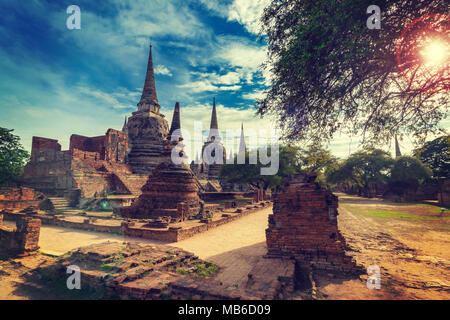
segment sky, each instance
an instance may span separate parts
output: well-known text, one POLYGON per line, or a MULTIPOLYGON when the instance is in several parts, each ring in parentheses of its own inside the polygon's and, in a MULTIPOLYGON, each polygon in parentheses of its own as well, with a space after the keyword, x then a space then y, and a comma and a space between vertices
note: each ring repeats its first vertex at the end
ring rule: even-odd
MULTIPOLYGON (((258 37, 260 15, 268 0, 107 0, 102 1, 82 0, 61 1, 35 0, 19 1, 1 0, 0 8, 0 126, 13 129, 26 149, 30 150, 32 137, 37 136, 58 139, 64 150, 68 149, 71 134, 90 136, 104 135, 108 128, 121 129, 125 117, 136 111, 144 82, 149 48, 151 43, 156 76, 156 88, 162 112, 170 123, 175 102, 180 102, 182 127, 192 133, 195 121, 201 121, 204 130, 209 127, 213 97, 216 96, 219 130, 239 130, 242 122, 246 131, 276 128, 274 121, 268 118, 262 119, 255 115, 255 99, 260 97, 270 84, 270 75, 260 67, 266 58, 266 46, 258 37), (65 23, 70 15, 66 11, 71 4, 81 8, 81 29, 69 30, 65 23)), ((358 149, 358 138, 342 135, 335 138, 329 146, 335 156, 344 157, 358 149)), ((406 152, 412 148, 411 142, 407 139, 399 143, 406 152)), ((393 153, 394 145, 385 148, 393 153)))

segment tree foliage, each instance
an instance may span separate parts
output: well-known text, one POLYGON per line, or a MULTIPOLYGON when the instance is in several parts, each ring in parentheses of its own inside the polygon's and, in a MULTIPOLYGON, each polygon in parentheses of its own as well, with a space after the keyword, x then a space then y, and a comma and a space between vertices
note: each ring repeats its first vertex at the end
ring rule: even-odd
POLYGON ((425 143, 423 147, 415 150, 413 154, 417 157, 433 171, 433 176, 436 178, 450 178, 450 135, 442 136, 426 143, 425 143))
POLYGON ((418 182, 421 182, 431 177, 431 170, 424 165, 421 161, 414 157, 404 156, 396 159, 392 168, 390 176, 390 180, 396 182, 396 181, 403 182, 414 180, 418 182))
POLYGON ((29 157, 29 153, 24 149, 20 143, 20 139, 17 135, 12 134, 13 130, 8 129, 0 127, 0 183, 3 183, 11 179, 21 176, 23 172, 24 163, 25 164, 29 157))
POLYGON ((345 184, 351 188, 355 189, 360 194, 364 194, 369 189, 371 184, 375 184, 379 182, 388 182, 390 170, 394 162, 389 153, 378 149, 368 148, 368 149, 354 153, 338 165, 328 170, 326 180, 329 184, 336 185, 345 184))
POLYGON ((414 157, 403 156, 396 159, 391 171, 389 182, 389 190, 397 194, 404 194, 410 191, 416 191, 420 184, 426 180, 431 177, 432 171, 427 167, 418 159, 414 157))
POLYGON ((318 143, 311 143, 308 147, 299 149, 299 164, 303 172, 312 172, 321 173, 328 167, 337 162, 337 158, 332 155, 330 151, 324 148, 318 143))
POLYGON ((406 36, 403 32, 410 23, 425 15, 448 12, 448 4, 443 0, 418 1, 414 0, 376 1, 382 12, 380 30, 369 30, 365 24, 369 16, 366 11, 369 6, 375 3, 371 0, 273 0, 265 10, 262 19, 262 37, 268 41, 268 59, 264 66, 271 75, 272 83, 264 98, 258 101, 258 111, 260 115, 271 114, 275 116, 288 139, 309 138, 331 139, 337 131, 350 131, 354 134, 362 133, 366 142, 381 143, 390 139, 401 131, 422 139, 429 133, 438 131, 439 121, 445 117, 449 109, 449 96, 437 88, 449 89, 448 68, 435 73, 417 86, 418 80, 423 80, 417 71, 423 65, 419 60, 415 51, 426 35, 448 30, 450 21, 440 18, 433 24, 434 30, 428 30, 428 22, 424 20, 410 28, 406 36), (397 47, 401 38, 401 61, 397 59, 397 47))
POLYGON ((262 189, 273 188, 281 184, 284 177, 296 173, 300 173, 299 156, 298 158, 300 148, 293 146, 280 146, 279 151, 279 169, 276 175, 261 175, 261 168, 264 167, 259 161, 257 164, 249 164, 249 152, 246 152, 246 159, 245 164, 237 164, 237 159, 235 158, 234 164, 225 164, 221 169, 220 174, 227 182, 236 183, 248 183, 253 186, 262 189))

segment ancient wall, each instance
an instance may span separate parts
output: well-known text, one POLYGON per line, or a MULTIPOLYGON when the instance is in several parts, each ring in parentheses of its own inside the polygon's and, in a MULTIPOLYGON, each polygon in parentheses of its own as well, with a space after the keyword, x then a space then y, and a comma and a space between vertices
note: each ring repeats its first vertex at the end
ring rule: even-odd
POLYGON ((105 158, 107 161, 125 163, 127 158, 128 148, 128 137, 127 133, 120 131, 112 129, 108 129, 105 138, 105 158))
POLYGON ((54 160, 58 151, 61 151, 61 146, 58 142, 58 140, 51 139, 39 137, 32 137, 32 143, 31 162, 42 161, 46 159, 50 159, 54 160))
POLYGON ((268 257, 282 257, 295 258, 300 267, 309 270, 324 270, 332 272, 354 272, 359 269, 354 265, 351 257, 345 255, 345 240, 342 236, 337 226, 338 200, 332 193, 314 182, 315 176, 294 175, 282 189, 282 191, 274 195, 274 201, 273 214, 269 216, 269 227, 266 231, 266 237, 268 253, 268 257))
POLYGON ((87 155, 90 153, 94 153, 90 155, 98 158, 95 160, 105 160, 105 136, 91 137, 87 137, 79 135, 73 134, 70 139, 70 145, 69 149, 72 153, 76 150, 88 152, 87 155))
POLYGON ((33 137, 31 158, 25 167, 22 178, 25 185, 46 193, 51 194, 57 193, 57 190, 72 189, 72 180, 70 172, 71 162, 72 157, 69 151, 61 151, 61 145, 56 140, 38 137, 33 137))
POLYGON ((44 200, 44 196, 40 193, 30 188, 22 187, 16 187, 18 188, 10 187, 0 187, 0 211, 5 209, 10 210, 21 210, 30 207, 38 207, 39 203, 44 200))
POLYGON ((126 161, 128 146, 128 137, 125 132, 109 129, 105 136, 89 137, 72 134, 70 141, 70 149, 66 151, 61 151, 61 147, 57 140, 37 137, 33 137, 32 158, 25 168, 23 178, 24 184, 50 195, 61 196, 68 190, 79 189, 82 197, 88 198, 109 193, 128 194, 140 195, 143 184, 148 180, 140 175, 133 175, 126 161))
POLYGON ((2 216, 0 219, 0 253, 3 255, 28 254, 35 252, 39 249, 38 242, 39 244, 39 239, 41 223, 40 219, 29 217, 25 217, 18 220, 16 230, 2 225, 2 216))

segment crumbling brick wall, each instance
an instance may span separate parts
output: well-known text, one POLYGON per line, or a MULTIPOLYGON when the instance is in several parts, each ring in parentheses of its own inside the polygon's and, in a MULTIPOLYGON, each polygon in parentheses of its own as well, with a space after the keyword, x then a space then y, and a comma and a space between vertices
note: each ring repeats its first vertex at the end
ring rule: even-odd
POLYGON ((108 129, 108 130, 105 136, 105 158, 107 161, 125 163, 127 158, 128 150, 128 137, 127 133, 120 131, 112 129, 108 129))
POLYGON ((289 181, 274 197, 273 214, 269 216, 269 227, 266 231, 266 237, 268 253, 268 257, 281 257, 294 258, 300 267, 309 270, 323 270, 341 273, 355 272, 359 270, 350 257, 345 255, 345 240, 339 231, 337 223, 338 208, 338 198, 315 182, 315 175, 294 175, 289 181))
POLYGON ((31 162, 41 161, 45 159, 50 159, 54 160, 57 152, 61 151, 61 146, 58 142, 58 140, 51 139, 39 137, 32 137, 32 143, 31 162))
POLYGON ((38 244, 39 240, 41 224, 41 220, 33 217, 23 217, 16 222, 18 228, 14 229, 2 225, 3 216, 0 214, 0 253, 4 255, 29 254, 37 251, 39 248, 38 244))
POLYGON ((0 187, 0 210, 9 209, 9 210, 16 209, 20 210, 25 209, 29 207, 37 207, 41 201, 45 199, 44 195, 30 188, 24 187, 0 187))
POLYGON ((79 135, 72 134, 70 138, 70 146, 69 148, 72 153, 75 150, 84 151, 90 153, 96 154, 98 160, 105 160, 105 136, 91 137, 87 137, 79 135))

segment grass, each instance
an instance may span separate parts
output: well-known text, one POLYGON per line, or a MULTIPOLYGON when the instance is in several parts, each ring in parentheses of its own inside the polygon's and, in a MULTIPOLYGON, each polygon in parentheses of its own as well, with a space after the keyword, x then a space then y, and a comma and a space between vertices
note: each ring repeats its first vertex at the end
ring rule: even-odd
POLYGON ((115 270, 115 266, 110 264, 103 264, 101 265, 100 266, 100 270, 101 270, 107 273, 111 273, 115 270))
POLYGON ((180 274, 185 275, 187 274, 187 271, 180 268, 175 271, 180 274))
POLYGON ((217 270, 217 266, 212 263, 207 262, 205 263, 199 263, 195 265, 195 267, 194 276, 198 277, 205 278, 214 274, 217 270))
POLYGON ((385 218, 397 219, 406 220, 448 220, 450 217, 427 216, 423 215, 415 214, 402 211, 398 211, 378 210, 361 210, 363 213, 371 215, 376 217, 385 218))
POLYGON ((440 207, 424 204, 418 205, 413 205, 407 206, 411 208, 408 212, 408 207, 401 211, 401 207, 396 210, 369 209, 365 208, 363 209, 358 206, 346 205, 342 205, 347 209, 353 213, 369 215, 374 217, 388 219, 406 220, 413 221, 449 221, 450 217, 448 216, 440 217, 440 207), (421 213, 430 214, 428 215, 415 213, 419 208, 421 213))
POLYGON ((183 269, 185 268, 180 268, 176 269, 176 273, 184 275, 189 274, 194 277, 203 278, 209 277, 210 276, 217 272, 218 270, 217 266, 212 263, 208 262, 204 262, 206 263, 198 263, 194 264, 193 268, 188 270, 183 269))

